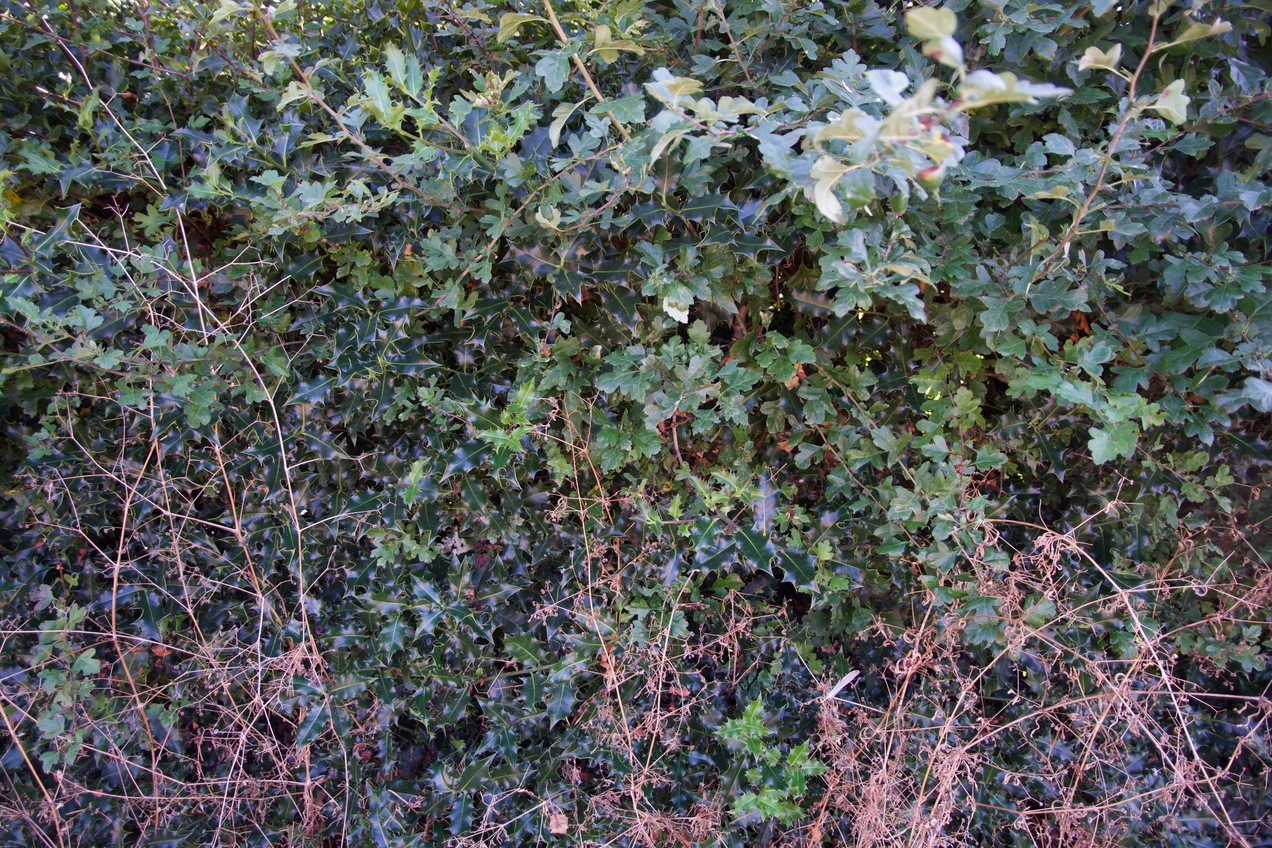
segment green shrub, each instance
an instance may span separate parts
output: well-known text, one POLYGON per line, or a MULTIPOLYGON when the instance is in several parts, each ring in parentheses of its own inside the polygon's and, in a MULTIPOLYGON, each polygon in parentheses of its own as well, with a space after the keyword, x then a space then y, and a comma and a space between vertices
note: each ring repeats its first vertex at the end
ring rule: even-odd
POLYGON ((2 828, 12 844, 242 845, 1254 845, 1266 841, 1269 811, 1269 427, 1272 408, 1272 301, 1267 294, 1272 116, 1264 4, 1005 0, 886 7, 870 0, 489 3, 484 0, 70 1, 0 4, 0 415, 3 765, 2 828))

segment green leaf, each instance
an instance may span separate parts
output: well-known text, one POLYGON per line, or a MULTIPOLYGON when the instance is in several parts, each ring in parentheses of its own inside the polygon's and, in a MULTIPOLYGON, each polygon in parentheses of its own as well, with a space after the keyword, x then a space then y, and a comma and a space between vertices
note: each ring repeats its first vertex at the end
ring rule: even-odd
POLYGON ((942 8, 919 7, 906 12, 904 17, 907 32, 919 40, 930 41, 952 37, 957 29, 957 18, 953 11, 942 8))
POLYGON ((610 100, 597 104, 590 108, 589 112, 600 117, 611 114, 622 124, 640 124, 645 122, 646 99, 642 96, 635 95, 610 100))
POLYGON ((817 570, 815 558, 808 552, 782 549, 779 553, 778 561, 783 571, 783 581, 791 584, 797 589, 811 592, 815 587, 817 570))
POLYGON ((773 557, 778 553, 767 533, 756 530, 741 529, 735 536, 739 550, 744 561, 756 570, 769 573, 773 557))
POLYGON ((323 402, 334 386, 337 379, 334 375, 309 381, 301 382, 292 396, 287 402, 287 407, 299 404, 319 404, 323 402))
POLYGON ((548 23, 547 19, 536 15, 520 13, 506 13, 500 17, 498 34, 496 38, 498 42, 502 43, 513 37, 524 23, 539 22, 548 23))
POLYGON ((101 664, 99 660, 95 658, 95 649, 89 649, 86 650, 77 657, 72 667, 71 671, 74 675, 91 677, 97 675, 100 671, 101 664))
MULTIPOLYGON (((549 91, 555 93, 562 88, 569 73, 569 54, 563 50, 549 52, 535 64, 535 71, 544 81, 549 91)), ((572 114, 573 108, 577 108, 577 104, 569 110, 572 114)), ((556 135, 559 139, 559 130, 556 135)), ((558 111, 562 108, 558 106, 558 111)))
POLYGON ((382 115, 387 115, 393 106, 386 82, 376 70, 367 71, 364 77, 364 88, 372 106, 382 115))
POLYGON ((1244 384, 1244 398, 1249 401, 1254 408, 1263 413, 1272 412, 1272 382, 1258 377, 1248 377, 1244 384))
POLYGON ((325 703, 319 703, 309 708, 296 731, 296 744, 300 746, 306 746, 315 742, 328 723, 329 716, 328 709, 325 703))
POLYGON ((1088 444, 1092 459, 1098 466, 1120 457, 1128 458, 1132 455, 1138 442, 1139 430, 1137 425, 1130 421, 1123 421, 1104 428, 1098 427, 1091 428, 1088 444))
POLYGON ((384 48, 386 65, 389 72, 389 76, 397 85, 406 87, 406 61, 405 54, 398 46, 391 44, 384 48))
POLYGON ((545 695, 545 706, 549 717, 553 723, 563 721, 569 718, 577 698, 577 686, 574 678, 577 668, 572 663, 552 674, 547 685, 545 695))
POLYGON ((1057 608, 1055 602, 1040 595, 1036 595, 1031 598, 1028 606, 1023 613, 1024 620, 1030 627, 1039 628, 1043 627, 1055 619, 1057 608))

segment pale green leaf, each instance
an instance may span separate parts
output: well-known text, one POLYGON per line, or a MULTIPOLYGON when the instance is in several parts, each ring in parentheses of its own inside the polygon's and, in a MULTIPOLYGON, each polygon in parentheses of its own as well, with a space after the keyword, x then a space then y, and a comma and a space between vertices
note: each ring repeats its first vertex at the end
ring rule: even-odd
POLYGON ((554 149, 559 145, 560 137, 565 125, 576 110, 583 105, 583 101, 576 103, 564 103, 557 106, 553 112, 553 120, 549 127, 549 139, 554 149))
POLYGON ((1078 64, 1079 71, 1094 68, 1110 70, 1115 70, 1120 63, 1122 52, 1122 44, 1116 44, 1106 52, 1094 46, 1086 49, 1078 64))
POLYGON ((951 37, 945 37, 924 42, 922 49, 923 54, 933 58, 941 64, 953 68, 961 68, 963 61, 964 55, 961 47, 958 42, 951 37))
POLYGON ((995 73, 985 69, 981 69, 968 74, 960 90, 960 96, 964 100, 966 109, 970 109, 1000 103, 1032 103, 1041 97, 1059 97, 1069 95, 1072 90, 1045 83, 1035 83, 1021 79, 1009 72, 995 73))
POLYGON ((293 80, 288 83, 287 87, 278 102, 276 108, 280 111, 284 110, 287 106, 294 102, 304 100, 308 98, 309 92, 302 84, 295 80, 293 80))
POLYGON ((1191 99, 1184 94, 1185 84, 1183 80, 1176 80, 1167 87, 1148 108, 1156 112, 1174 124, 1182 124, 1187 118, 1187 106, 1191 99))
POLYGON ((212 15, 209 22, 214 25, 242 12, 242 7, 234 0, 220 0, 219 6, 212 15))
POLYGON ((653 75, 653 81, 644 85, 652 96, 671 108, 676 108, 682 98, 691 97, 702 90, 702 84, 694 79, 674 76, 665 68, 658 68, 653 75))
POLYGON ((957 19, 954 13, 947 9, 917 8, 905 12, 905 22, 908 33, 916 38, 926 41, 937 40, 953 36, 957 28, 957 19))
POLYGON ((852 109, 842 114, 839 119, 828 124, 819 130, 815 137, 815 142, 819 145, 831 140, 839 140, 854 142, 878 134, 881 122, 859 109, 852 109))
POLYGON ((871 87, 879 97, 889 105, 894 107, 900 105, 905 99, 903 93, 910 85, 910 80, 905 74, 890 70, 869 70, 865 75, 871 87))
POLYGON ((663 311, 668 315, 680 323, 688 323, 689 319, 689 310, 693 302, 669 297, 663 297, 662 304, 663 311))
POLYGON ((405 86, 406 72, 406 61, 404 52, 395 45, 390 44, 385 49, 385 59, 390 79, 399 86, 405 86))
POLYGON ((668 132, 663 134, 655 143, 650 153, 650 161, 651 165, 659 159, 663 153, 671 149, 687 134, 687 130, 682 129, 668 132))
POLYGON ((1172 41, 1156 46, 1154 52, 1168 49, 1189 42, 1224 34, 1232 31, 1232 25, 1228 22, 1218 18, 1214 23, 1210 24, 1195 22, 1188 23, 1175 37, 1172 41))
POLYGON ((1260 412, 1265 413, 1272 412, 1272 382, 1256 377, 1248 377, 1244 384, 1244 397, 1260 412))
POLYGON ((823 156, 816 161, 811 170, 810 175, 815 182, 808 193, 820 212, 835 223, 843 223, 845 219, 843 207, 833 190, 840 178, 851 169, 828 156, 823 156))

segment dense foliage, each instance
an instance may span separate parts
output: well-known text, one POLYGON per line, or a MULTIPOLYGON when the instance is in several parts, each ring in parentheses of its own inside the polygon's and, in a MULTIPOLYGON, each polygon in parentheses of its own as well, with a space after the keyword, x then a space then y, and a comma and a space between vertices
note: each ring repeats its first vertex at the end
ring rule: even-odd
POLYGON ((1272 406, 1272 300, 1267 296, 1272 118, 1266 2, 952 0, 940 8, 859 0, 282 0, 31 0, 0 3, 0 457, 6 481, 0 505, 0 840, 29 845, 1260 845, 1272 835, 1269 442, 1272 406))

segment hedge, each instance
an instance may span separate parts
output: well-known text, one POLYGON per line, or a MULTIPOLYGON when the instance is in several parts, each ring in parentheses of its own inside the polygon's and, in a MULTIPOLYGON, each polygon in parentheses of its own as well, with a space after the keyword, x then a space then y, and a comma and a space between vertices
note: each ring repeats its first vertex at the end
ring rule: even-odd
POLYGON ((12 845, 1257 846, 1272 838, 1269 442, 1272 420, 1272 298, 1268 297, 1272 95, 1266 2, 948 0, 943 6, 863 0, 281 0, 31 0, 0 3, 0 583, 0 839, 12 845))

